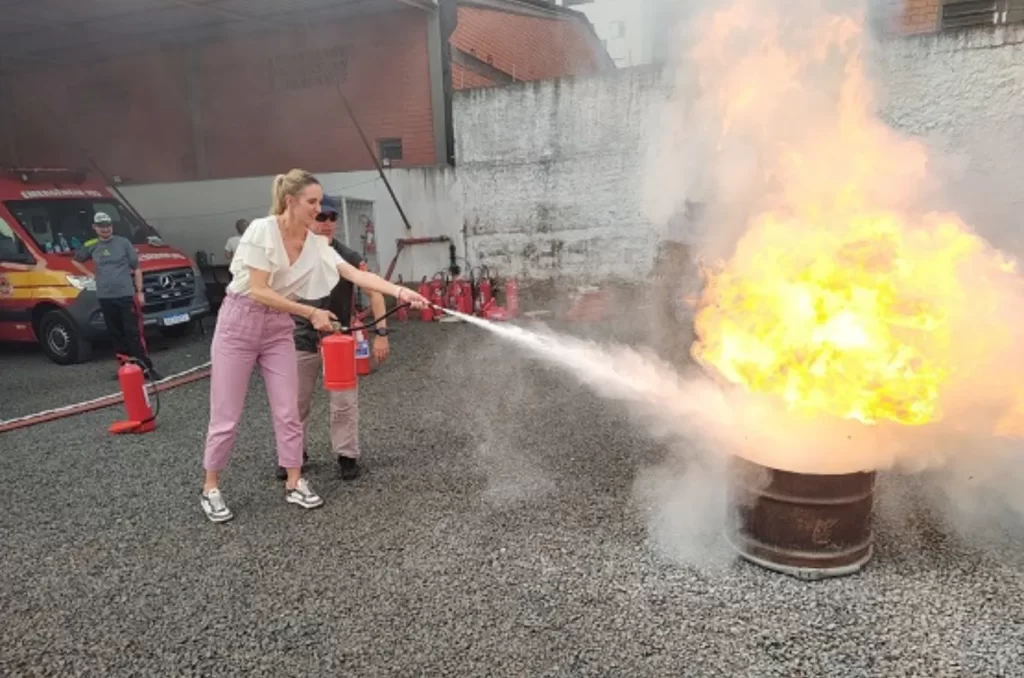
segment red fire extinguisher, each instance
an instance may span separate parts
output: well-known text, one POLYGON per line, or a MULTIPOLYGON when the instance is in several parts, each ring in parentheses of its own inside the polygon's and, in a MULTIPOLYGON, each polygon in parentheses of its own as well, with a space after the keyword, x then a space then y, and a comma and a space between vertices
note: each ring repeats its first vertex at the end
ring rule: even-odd
POLYGON ((436 273, 430 284, 431 292, 429 298, 432 304, 438 308, 432 309, 432 320, 439 320, 444 313, 439 309, 445 306, 444 289, 445 288, 443 275, 436 273))
MULTIPOLYGON (((398 321, 406 321, 408 318, 408 306, 403 303, 399 302, 397 311, 396 312, 396 317, 398 321)), ((399 275, 397 283, 399 286, 403 286, 403 280, 401 275, 399 275)))
POLYGON ((455 278, 446 278, 445 291, 445 308, 457 310, 459 290, 455 278))
POLYGON ((355 352, 355 341, 352 336, 336 332, 324 338, 321 342, 321 349, 324 383, 325 389, 329 391, 346 391, 355 388, 357 383, 357 372, 355 352))
POLYGON ((475 309, 478 315, 482 316, 493 302, 493 285, 486 268, 483 270, 487 272, 482 272, 477 287, 478 291, 475 309))
POLYGON ((149 396, 145 388, 145 377, 142 368, 133 361, 125 361, 118 371, 118 378, 128 420, 115 422, 107 429, 112 433, 146 433, 155 430, 155 415, 150 405, 149 396))
MULTIPOLYGON (((427 282, 425 275, 419 284, 417 292, 423 297, 430 299, 432 295, 432 288, 427 282)), ((419 316, 421 321, 428 322, 432 321, 434 317, 433 309, 429 307, 420 308, 419 316)))
POLYGON ((465 313, 467 308, 471 309, 472 301, 471 293, 467 290, 468 284, 464 279, 452 277, 449 281, 447 287, 446 304, 446 308, 465 313))
POLYGON ((519 307, 518 284, 515 278, 509 278, 506 282, 504 286, 506 306, 508 313, 510 317, 517 317, 519 314, 519 307))
POLYGON ((361 321, 357 320, 353 324, 352 329, 353 337, 355 344, 355 357, 356 373, 362 376, 371 374, 370 351, 369 341, 365 327, 361 321))
POLYGON ((472 286, 468 279, 460 278, 456 281, 459 291, 457 310, 464 314, 472 314, 473 310, 473 297, 472 286))

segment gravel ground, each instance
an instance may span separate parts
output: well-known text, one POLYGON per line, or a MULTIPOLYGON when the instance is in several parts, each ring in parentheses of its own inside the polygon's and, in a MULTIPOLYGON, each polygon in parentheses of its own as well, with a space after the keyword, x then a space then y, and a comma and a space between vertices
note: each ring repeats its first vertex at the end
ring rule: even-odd
MULTIPOLYGON (((699 556, 667 538, 702 521, 685 495, 703 489, 676 483, 681 462, 629 424, 618 405, 598 401, 560 372, 544 369, 470 327, 409 325, 393 338, 393 360, 362 383, 362 437, 367 474, 352 484, 337 480, 326 450, 325 397, 317 400, 309 476, 328 503, 312 513, 284 503, 275 465, 269 412, 259 378, 255 379, 236 452, 221 484, 237 518, 224 526, 207 523, 198 506, 208 387, 204 381, 163 394, 159 430, 146 436, 109 437, 104 427, 121 413, 114 408, 6 434, 0 443, 0 493, 5 497, 0 564, 0 674, 16 676, 668 676, 965 676, 1012 676, 1024 671, 1023 540, 1019 531, 998 534, 981 547, 943 531, 918 501, 921 489, 909 480, 886 478, 881 488, 876 558, 861 575, 807 584, 724 557, 712 539, 699 556)), ((88 397, 111 391, 106 363, 64 369, 4 355, 4 417, 65 403, 39 384, 61 384, 60 394, 88 397)), ((169 372, 207 359, 203 337, 169 347, 159 362, 169 372)))

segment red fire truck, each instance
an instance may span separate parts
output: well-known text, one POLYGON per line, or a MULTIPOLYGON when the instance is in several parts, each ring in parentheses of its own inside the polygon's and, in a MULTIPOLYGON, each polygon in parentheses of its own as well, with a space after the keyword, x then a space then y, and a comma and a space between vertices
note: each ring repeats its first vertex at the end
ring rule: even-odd
POLYGON ((70 364, 89 360, 93 342, 106 336, 106 328, 95 293, 95 280, 85 275, 71 263, 74 251, 96 237, 91 226, 95 212, 105 212, 113 221, 115 234, 128 238, 136 247, 142 268, 145 297, 144 324, 168 336, 183 336, 190 332, 196 319, 210 311, 202 276, 192 259, 162 242, 157 232, 99 178, 88 173, 62 169, 0 168, 0 341, 39 342, 47 356, 57 364, 70 364))

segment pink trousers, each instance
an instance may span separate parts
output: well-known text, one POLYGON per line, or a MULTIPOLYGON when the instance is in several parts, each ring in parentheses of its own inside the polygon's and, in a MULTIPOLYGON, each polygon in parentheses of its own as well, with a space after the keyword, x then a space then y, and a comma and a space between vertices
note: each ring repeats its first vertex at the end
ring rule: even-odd
POLYGON ((219 470, 225 467, 236 439, 252 371, 258 363, 268 395, 276 441, 279 465, 284 468, 302 468, 304 432, 298 409, 298 375, 296 351, 294 341, 294 320, 289 314, 271 309, 244 296, 228 294, 219 310, 211 351, 210 418, 204 455, 204 469, 219 470))

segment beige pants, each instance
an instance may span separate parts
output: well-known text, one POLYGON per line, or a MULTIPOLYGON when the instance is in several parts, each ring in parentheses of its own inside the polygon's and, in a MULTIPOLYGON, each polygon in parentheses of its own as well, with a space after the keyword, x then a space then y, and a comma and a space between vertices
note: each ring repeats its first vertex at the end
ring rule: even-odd
MULTIPOLYGON (((348 391, 329 391, 330 410, 329 421, 331 445, 335 455, 359 459, 358 424, 358 387, 348 391)), ((320 382, 322 371, 322 363, 319 353, 313 353, 298 351, 299 395, 299 415, 305 429, 308 441, 308 421, 314 392, 320 382)))

